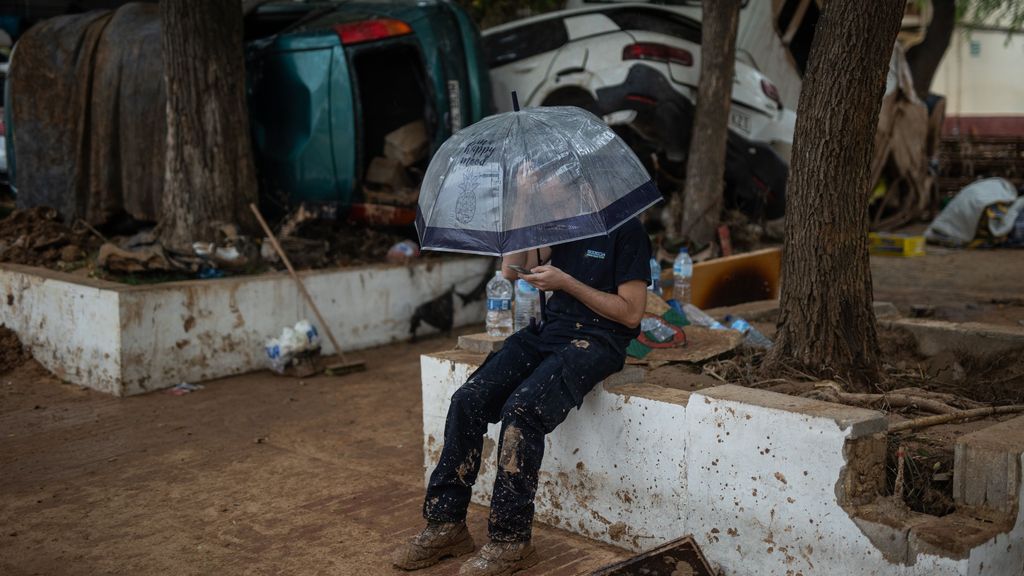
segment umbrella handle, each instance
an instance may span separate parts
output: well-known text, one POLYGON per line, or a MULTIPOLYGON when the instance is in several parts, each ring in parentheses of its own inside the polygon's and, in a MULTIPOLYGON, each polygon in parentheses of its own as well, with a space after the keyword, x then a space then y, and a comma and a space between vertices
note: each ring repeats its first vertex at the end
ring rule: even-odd
MULTIPOLYGON (((546 306, 546 294, 544 290, 539 290, 539 299, 541 318, 541 324, 546 323, 547 319, 546 306)), ((538 265, 542 264, 541 252, 539 248, 536 251, 538 265)), ((513 90, 513 98, 515 101, 515 93, 513 90)))
POLYGON ((520 107, 518 99, 517 93, 514 89, 511 93, 512 100, 513 110, 517 112, 520 111, 520 107))

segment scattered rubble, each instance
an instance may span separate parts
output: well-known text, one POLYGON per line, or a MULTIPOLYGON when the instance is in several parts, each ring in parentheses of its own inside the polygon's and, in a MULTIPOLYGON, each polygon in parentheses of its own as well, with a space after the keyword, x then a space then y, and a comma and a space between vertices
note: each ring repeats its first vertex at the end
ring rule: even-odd
POLYGON ((36 207, 26 210, 15 210, 0 222, 0 261, 11 263, 60 269, 65 269, 85 259, 87 253, 94 253, 102 242, 82 222, 76 222, 72 227, 63 222, 55 209, 46 207, 36 207))

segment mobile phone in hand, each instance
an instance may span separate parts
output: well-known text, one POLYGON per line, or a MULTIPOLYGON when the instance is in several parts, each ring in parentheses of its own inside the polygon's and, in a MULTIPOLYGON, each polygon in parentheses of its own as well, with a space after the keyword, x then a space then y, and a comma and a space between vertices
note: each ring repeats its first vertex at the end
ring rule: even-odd
POLYGON ((530 270, 521 266, 511 264, 507 267, 514 271, 521 276, 527 276, 533 274, 530 270))

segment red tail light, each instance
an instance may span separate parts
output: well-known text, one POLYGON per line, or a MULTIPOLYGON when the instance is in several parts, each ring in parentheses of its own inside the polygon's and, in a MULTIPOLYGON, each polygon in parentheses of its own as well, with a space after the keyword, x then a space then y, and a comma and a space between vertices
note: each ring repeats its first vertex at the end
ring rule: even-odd
POLYGON ((337 25, 333 27, 344 45, 349 45, 409 34, 413 31, 407 23, 393 19, 374 19, 337 25))
POLYGON ((661 44, 645 42, 640 42, 625 46, 623 50, 622 60, 647 60, 676 63, 688 67, 693 65, 693 57, 691 53, 685 49, 677 48, 661 44))
POLYGON ((766 79, 761 79, 761 88, 766 97, 767 97, 773 101, 781 108, 783 107, 777 88, 773 83, 766 79))
POLYGON ((5 124, 4 120, 0 117, 0 136, 4 136, 6 135, 5 124))

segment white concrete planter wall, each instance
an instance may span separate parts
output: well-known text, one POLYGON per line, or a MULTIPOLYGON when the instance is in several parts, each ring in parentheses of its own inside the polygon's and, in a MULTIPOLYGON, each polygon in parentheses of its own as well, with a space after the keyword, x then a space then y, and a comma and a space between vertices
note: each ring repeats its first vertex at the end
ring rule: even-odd
MULTIPOLYGON (((1024 574, 1024 499, 1019 477, 1024 458, 1024 417, 999 426, 1018 431, 994 430, 998 441, 977 439, 974 461, 957 463, 976 468, 985 457, 996 463, 991 470, 971 473, 1010 488, 1001 505, 1014 513, 994 524, 974 521, 970 516, 936 518, 912 513, 906 518, 859 518, 877 510, 884 474, 886 419, 878 412, 728 385, 690 393, 639 383, 642 371, 623 372, 598 386, 548 439, 537 499, 537 520, 635 551, 645 550, 692 532, 708 557, 728 575, 1011 575, 1024 574)), ((459 351, 422 357, 425 474, 428 479, 442 447, 444 422, 450 397, 482 360, 482 356, 459 351)), ((494 475, 498 425, 492 425, 485 443, 484 463, 473 494, 474 501, 487 506, 494 475)))
MULTIPOLYGON (((121 396, 142 393, 183 382, 196 382, 265 368, 264 341, 302 318, 316 322, 290 276, 282 273, 137 286, 85 279, 44 269, 0 264, 0 322, 17 332, 39 362, 66 381, 121 396)), ((475 287, 492 263, 483 257, 423 261, 410 266, 383 265, 302 273, 306 285, 346 352, 408 339, 410 320, 416 307, 455 286, 464 293, 475 287)), ((455 326, 483 321, 483 302, 476 302, 464 307, 456 298, 455 326)), ((324 338, 324 354, 334 353, 330 343, 324 338)), ((418 333, 426 334, 437 331, 423 324, 418 333)))

